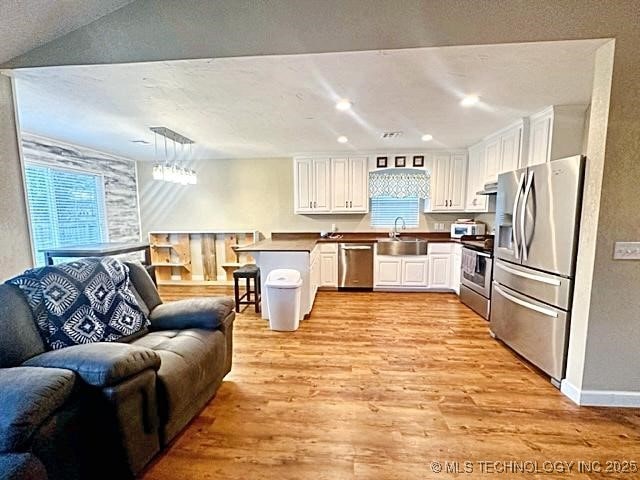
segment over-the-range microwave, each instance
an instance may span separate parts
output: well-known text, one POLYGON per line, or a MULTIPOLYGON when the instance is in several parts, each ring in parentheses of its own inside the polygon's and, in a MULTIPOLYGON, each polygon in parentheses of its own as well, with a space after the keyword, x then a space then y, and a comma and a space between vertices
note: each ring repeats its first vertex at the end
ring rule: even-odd
POLYGON ((450 236, 453 238, 460 238, 464 235, 485 235, 485 225, 480 223, 474 223, 470 222, 468 223, 451 223, 451 232, 450 236))

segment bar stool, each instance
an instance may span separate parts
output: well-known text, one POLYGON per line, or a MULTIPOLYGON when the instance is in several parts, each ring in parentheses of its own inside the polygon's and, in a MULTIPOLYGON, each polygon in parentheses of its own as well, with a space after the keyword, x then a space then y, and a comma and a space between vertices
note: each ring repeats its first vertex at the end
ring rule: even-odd
POLYGON ((261 290, 260 281, 260 270, 255 264, 246 264, 233 272, 234 284, 234 291, 236 308, 236 312, 240 313, 240 305, 249 305, 254 304, 255 312, 260 313, 261 290), (244 278, 246 279, 246 291, 240 297, 240 292, 239 279, 244 278), (253 279, 254 285, 253 291, 251 288, 251 279, 253 279))

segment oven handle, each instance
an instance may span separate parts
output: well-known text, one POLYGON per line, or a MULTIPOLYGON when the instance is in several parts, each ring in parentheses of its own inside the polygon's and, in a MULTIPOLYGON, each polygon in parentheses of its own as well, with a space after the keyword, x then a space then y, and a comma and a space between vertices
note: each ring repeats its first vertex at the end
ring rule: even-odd
POLYGON ((532 310, 547 316, 554 318, 558 318, 558 313, 550 309, 549 309, 535 305, 520 299, 505 292, 501 289, 494 283, 493 287, 498 293, 510 301, 530 310, 532 310))
POLYGON ((519 271, 506 266, 500 263, 496 263, 495 267, 514 275, 524 278, 555 286, 560 286, 561 284, 560 280, 548 278, 541 276, 519 271))
POLYGON ((474 249, 463 246, 463 251, 468 254, 482 256, 482 257, 491 258, 491 255, 479 251, 474 249))

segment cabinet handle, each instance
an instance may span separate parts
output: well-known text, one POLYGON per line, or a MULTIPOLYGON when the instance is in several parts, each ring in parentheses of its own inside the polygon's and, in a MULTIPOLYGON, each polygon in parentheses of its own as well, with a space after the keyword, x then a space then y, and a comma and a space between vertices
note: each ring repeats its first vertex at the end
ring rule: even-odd
POLYGON ((348 202, 351 204, 349 205, 351 209, 352 207, 352 201, 348 202))
POLYGON ((310 201, 309 204, 309 208, 312 208, 313 204, 312 206, 312 201, 310 201))
POLYGON ((317 206, 317 204, 315 200, 313 203, 313 207, 316 208, 317 206))

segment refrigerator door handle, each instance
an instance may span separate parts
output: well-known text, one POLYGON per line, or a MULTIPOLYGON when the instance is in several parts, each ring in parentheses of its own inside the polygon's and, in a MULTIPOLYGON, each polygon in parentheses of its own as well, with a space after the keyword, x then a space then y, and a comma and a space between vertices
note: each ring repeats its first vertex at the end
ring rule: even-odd
POLYGON ((505 292, 496 284, 494 282, 494 289, 501 295, 512 302, 517 304, 523 307, 553 318, 558 318, 559 315, 556 311, 546 308, 538 306, 520 299, 505 292))
POLYGON ((530 171, 528 177, 521 209, 520 214, 520 229, 522 248, 522 256, 524 261, 527 261, 528 257, 528 249, 526 239, 526 230, 525 226, 526 214, 526 208, 529 198, 533 182, 534 176, 533 171, 530 171))
POLYGON ((515 259, 519 259, 520 253, 520 245, 518 244, 517 231, 517 210, 519 201, 522 194, 525 180, 526 171, 521 174, 518 187, 518 191, 515 197, 512 213, 512 231, 514 243, 514 253, 515 259))
POLYGON ((560 286, 561 284, 560 280, 548 278, 541 276, 519 271, 512 268, 506 266, 500 263, 496 263, 495 266, 497 268, 507 272, 513 275, 532 280, 551 285, 556 286, 560 286))

